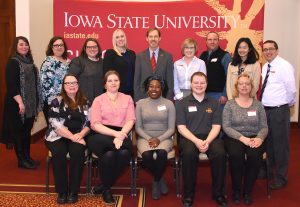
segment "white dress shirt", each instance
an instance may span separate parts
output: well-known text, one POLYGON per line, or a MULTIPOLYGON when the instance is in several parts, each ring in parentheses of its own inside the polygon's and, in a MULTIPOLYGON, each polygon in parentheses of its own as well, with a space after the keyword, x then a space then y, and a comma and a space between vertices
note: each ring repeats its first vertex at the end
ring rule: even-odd
POLYGON ((184 60, 184 57, 178 60, 174 63, 174 89, 175 99, 177 100, 182 98, 184 93, 180 90, 183 89, 190 89, 190 85, 191 77, 195 72, 203 72, 206 76, 206 66, 204 61, 195 56, 188 66, 184 60))
POLYGON ((287 61, 281 57, 277 56, 272 62, 264 64, 262 71, 262 82, 264 81, 267 71, 268 64, 272 65, 271 66, 266 86, 264 92, 263 97, 261 101, 264 106, 274 107, 279 106, 286 104, 290 106, 294 105, 296 101, 296 90, 294 69, 292 65, 287 61))

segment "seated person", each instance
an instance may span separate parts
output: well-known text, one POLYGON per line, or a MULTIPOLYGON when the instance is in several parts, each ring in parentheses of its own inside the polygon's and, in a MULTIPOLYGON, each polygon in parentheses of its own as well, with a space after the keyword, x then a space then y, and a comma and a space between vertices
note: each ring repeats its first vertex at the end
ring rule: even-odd
POLYGON ((228 153, 231 172, 233 196, 232 198, 234 203, 239 204, 240 202, 240 196, 243 189, 244 203, 248 205, 253 203, 251 195, 253 187, 255 183, 259 170, 262 159, 262 156, 264 149, 262 144, 268 133, 267 121, 264 108, 261 103, 254 98, 254 94, 252 92, 253 88, 253 82, 247 73, 243 73, 238 78, 235 87, 236 94, 234 94, 234 98, 226 103, 223 113, 223 131, 227 134, 228 138, 225 139, 225 145, 228 153), (242 179, 244 184, 243 188, 242 190, 242 179))
POLYGON ((199 159, 199 152, 206 153, 211 163, 212 177, 212 196, 219 206, 228 206, 223 192, 226 167, 226 153, 224 147, 223 139, 217 138, 221 129, 221 108, 217 100, 207 96, 205 93, 207 86, 207 78, 205 74, 201 72, 195 72, 191 78, 191 86, 192 94, 176 102, 176 123, 180 134, 179 141, 179 148, 182 159, 182 163, 184 186, 183 206, 186 207, 192 206, 195 193, 197 170, 199 159))
POLYGON ((49 128, 46 133, 45 138, 46 139, 45 144, 52 154, 53 169, 55 182, 55 189, 58 194, 57 203, 61 204, 68 203, 74 203, 78 201, 78 193, 80 189, 80 184, 83 166, 85 159, 85 148, 86 143, 84 139, 90 130, 88 116, 90 106, 89 102, 79 89, 78 81, 74 75, 69 74, 64 77, 61 95, 52 100, 49 113, 49 128), (67 160, 66 155, 69 153, 70 157, 70 167, 69 175, 68 177, 67 160))
POLYGON ((162 89, 164 84, 161 78, 157 76, 150 76, 145 82, 145 89, 147 90, 148 98, 142 99, 137 102, 136 111, 136 123, 135 128, 138 135, 137 144, 138 153, 142 155, 143 163, 150 171, 154 178, 152 189, 152 198, 156 200, 160 198, 161 194, 167 194, 168 190, 166 183, 162 177, 167 161, 167 155, 173 148, 173 141, 171 137, 173 135, 175 128, 175 107, 171 101, 162 97, 162 89))
POLYGON ((95 133, 91 136, 87 142, 87 146, 93 153, 99 157, 99 173, 103 184, 94 189, 94 193, 102 193, 103 199, 106 203, 114 203, 114 198, 112 197, 111 188, 114 183, 120 175, 125 167, 129 165, 131 157, 132 147, 132 143, 130 138, 128 138, 128 134, 131 130, 135 122, 134 104, 131 96, 118 92, 120 85, 120 80, 119 73, 113 70, 109 70, 104 77, 104 85, 106 92, 94 99, 91 110, 91 127, 95 133))

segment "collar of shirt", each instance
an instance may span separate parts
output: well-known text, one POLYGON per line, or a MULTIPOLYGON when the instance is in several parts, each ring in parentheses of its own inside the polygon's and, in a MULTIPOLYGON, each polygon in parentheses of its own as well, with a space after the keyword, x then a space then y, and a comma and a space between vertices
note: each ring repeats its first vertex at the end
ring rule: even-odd
POLYGON ((203 98, 202 102, 200 102, 194 97, 192 93, 188 96, 187 97, 188 101, 191 102, 201 103, 209 98, 208 97, 205 93, 204 100, 203 98))
POLYGON ((150 60, 152 57, 152 53, 154 52, 155 54, 156 61, 157 61, 159 50, 159 46, 155 51, 152 51, 149 47, 150 60))

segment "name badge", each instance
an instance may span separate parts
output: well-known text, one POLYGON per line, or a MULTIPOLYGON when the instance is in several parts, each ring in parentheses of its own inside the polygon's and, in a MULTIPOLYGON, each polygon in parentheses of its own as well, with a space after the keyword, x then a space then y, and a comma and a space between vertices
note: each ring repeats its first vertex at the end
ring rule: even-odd
POLYGON ((256 116, 256 111, 249 111, 247 112, 248 116, 256 116))
POLYGON ((189 106, 188 109, 189 112, 196 112, 197 111, 197 107, 195 106, 189 106))
POLYGON ((166 106, 164 105, 159 105, 157 108, 158 111, 165 111, 166 110, 166 106))
POLYGON ((218 59, 217 58, 213 58, 212 60, 211 58, 211 62, 217 62, 218 59))
POLYGON ((87 116, 88 115, 88 111, 86 110, 84 110, 84 115, 87 116))

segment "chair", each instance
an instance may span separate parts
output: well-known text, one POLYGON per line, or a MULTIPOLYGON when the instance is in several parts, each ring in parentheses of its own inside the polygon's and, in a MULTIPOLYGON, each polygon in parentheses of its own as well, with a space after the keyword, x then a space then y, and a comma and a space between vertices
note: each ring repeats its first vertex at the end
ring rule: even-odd
MULTIPOLYGON (((178 157, 176 154, 177 140, 177 136, 176 131, 172 137, 174 145, 173 149, 169 152, 167 156, 168 160, 168 164, 172 165, 173 171, 173 177, 175 181, 176 185, 176 193, 177 197, 180 197, 179 178, 179 164, 178 157)), ((138 175, 138 171, 140 167, 141 169, 142 163, 142 155, 136 150, 137 151, 136 156, 134 160, 134 162, 132 166, 133 169, 131 170, 134 172, 133 183, 133 195, 136 196, 136 186, 138 175)), ((134 131, 133 140, 136 141, 136 134, 134 131)))
POLYGON ((269 200, 271 197, 271 190, 270 186, 271 174, 269 160, 266 152, 264 152, 263 155, 263 163, 265 164, 266 172, 266 180, 267 192, 267 196, 269 200))
MULTIPOLYGON (((46 159, 46 192, 48 195, 49 191, 49 176, 50 162, 52 158, 52 154, 51 151, 48 151, 48 155, 46 159)), ((88 164, 87 160, 88 162, 87 149, 85 152, 86 159, 85 163, 86 169, 86 175, 88 176, 88 173, 89 168, 88 164)), ((87 179, 86 186, 86 193, 90 192, 88 190, 88 178, 87 176, 86 181, 87 179)), ((67 157, 67 159, 70 160, 70 156, 68 152, 67 157)))
MULTIPOLYGON (((99 176, 98 170, 99 164, 99 157, 93 153, 91 152, 89 152, 88 165, 88 170, 87 187, 87 192, 90 193, 92 188, 92 181, 99 178, 98 174, 99 176)), ((130 180, 131 194, 133 197, 133 181, 134 171, 133 173, 134 168, 131 166, 135 165, 133 163, 134 161, 133 156, 130 161, 130 180)), ((130 139, 132 140, 132 130, 129 134, 130 139)))

